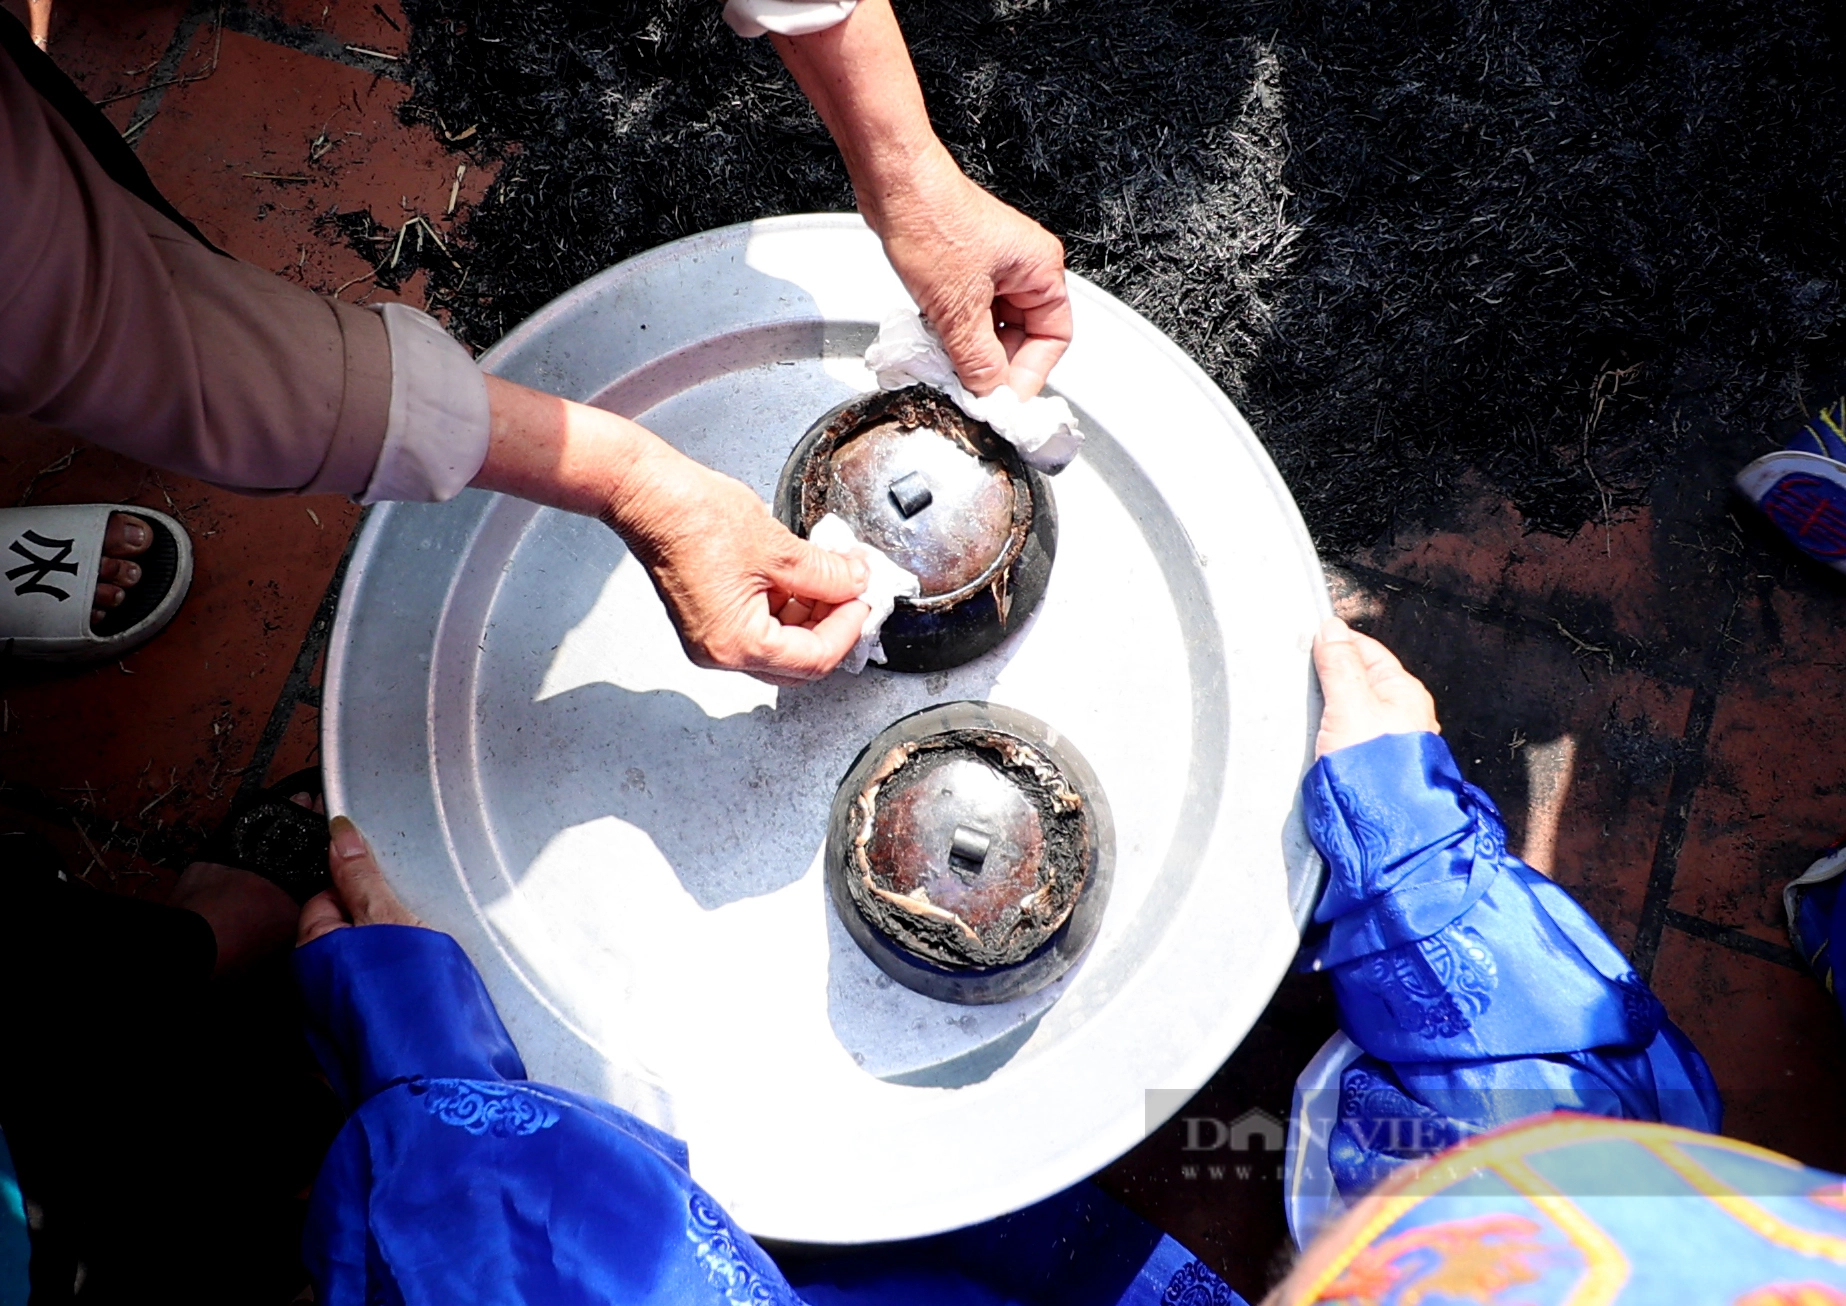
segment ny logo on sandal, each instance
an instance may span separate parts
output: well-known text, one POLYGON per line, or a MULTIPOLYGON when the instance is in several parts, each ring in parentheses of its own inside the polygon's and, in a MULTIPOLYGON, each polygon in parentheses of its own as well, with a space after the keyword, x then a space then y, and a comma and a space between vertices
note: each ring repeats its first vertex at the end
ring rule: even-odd
POLYGON ((16 597, 32 593, 50 594, 61 602, 69 597, 68 591, 43 583, 51 573, 78 574, 78 563, 66 561, 75 546, 75 539, 50 539, 28 529, 10 545, 10 550, 27 559, 26 563, 4 573, 8 582, 26 578, 15 590, 16 597), (22 541, 29 541, 45 550, 58 549, 56 556, 42 556, 25 547, 22 541))

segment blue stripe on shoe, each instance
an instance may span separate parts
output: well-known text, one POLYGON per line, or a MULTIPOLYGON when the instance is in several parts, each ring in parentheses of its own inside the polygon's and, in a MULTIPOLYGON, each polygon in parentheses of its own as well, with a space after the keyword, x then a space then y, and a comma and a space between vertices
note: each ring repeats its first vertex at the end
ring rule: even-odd
POLYGON ((1782 477, 1761 496, 1760 505, 1764 513, 1802 551, 1821 561, 1832 562, 1846 558, 1846 486, 1835 480, 1805 472, 1796 472, 1782 477))
POLYGON ((1784 447, 1790 451, 1816 454, 1846 463, 1846 396, 1825 407, 1784 447))

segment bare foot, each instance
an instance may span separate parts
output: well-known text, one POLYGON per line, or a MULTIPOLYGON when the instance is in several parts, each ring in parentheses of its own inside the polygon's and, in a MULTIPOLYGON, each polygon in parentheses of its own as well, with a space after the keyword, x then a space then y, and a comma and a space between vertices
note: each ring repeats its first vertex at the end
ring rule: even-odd
POLYGON ((146 551, 154 541, 153 528, 140 518, 118 512, 111 514, 105 533, 99 577, 95 590, 91 620, 93 630, 100 626, 110 611, 125 602, 129 588, 140 581, 143 569, 132 559, 146 551))
POLYGON ((193 911, 206 918, 218 943, 214 977, 222 977, 240 972, 258 960, 286 946, 293 939, 299 910, 293 899, 277 885, 254 872, 213 863, 194 862, 182 874, 169 901, 170 905, 193 911))
MULTIPOLYGON (((168 904, 198 913, 207 920, 218 943, 214 978, 236 974, 262 958, 287 946, 295 937, 300 909, 290 895, 270 880, 254 872, 215 863, 196 862, 188 866, 179 878, 168 904)), ((300 792, 289 800, 318 814, 324 810, 319 798, 300 792)))

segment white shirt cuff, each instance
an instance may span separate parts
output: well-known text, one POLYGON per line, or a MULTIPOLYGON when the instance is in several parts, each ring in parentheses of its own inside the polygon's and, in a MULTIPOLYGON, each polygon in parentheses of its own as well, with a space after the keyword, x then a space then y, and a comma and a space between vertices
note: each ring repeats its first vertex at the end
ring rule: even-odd
POLYGON ((786 36, 803 36, 834 26, 849 16, 858 0, 727 0, 723 13, 724 20, 739 34, 746 37, 758 37, 771 32, 786 36))
POLYGON ((486 459, 490 430, 490 415, 485 378, 470 354, 429 316, 404 304, 388 303, 380 307, 391 349, 392 383, 388 423, 380 456, 360 502, 399 501, 440 502, 450 499, 471 482, 486 459))

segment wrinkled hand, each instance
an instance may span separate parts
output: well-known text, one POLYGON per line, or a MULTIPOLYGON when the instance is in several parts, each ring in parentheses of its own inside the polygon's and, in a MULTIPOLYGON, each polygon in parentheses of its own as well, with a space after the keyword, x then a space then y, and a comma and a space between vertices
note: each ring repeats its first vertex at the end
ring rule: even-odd
POLYGON ((1316 757, 1388 734, 1426 732, 1440 733, 1433 699, 1422 683, 1404 669, 1397 657, 1378 640, 1353 630, 1338 618, 1329 618, 1322 626, 1314 643, 1314 661, 1325 701, 1316 746, 1316 757))
POLYGON ((421 926, 422 922, 404 906, 387 883, 365 838, 350 819, 340 815, 330 822, 329 867, 335 886, 306 901, 299 916, 296 945, 301 947, 333 931, 355 925, 390 924, 421 926))
POLYGON ((826 677, 853 646, 870 608, 857 599, 870 577, 865 561, 817 548, 786 530, 757 495, 736 480, 705 467, 663 444, 637 470, 621 500, 604 515, 648 569, 690 659, 701 666, 745 671, 772 684, 789 685, 826 677))
POLYGON ((966 389, 983 397, 1005 383, 1023 398, 1035 396, 1071 340, 1072 324, 1061 243, 1041 226, 972 183, 939 146, 913 170, 902 192, 862 206, 884 243, 886 254, 910 294, 941 338, 966 389))

